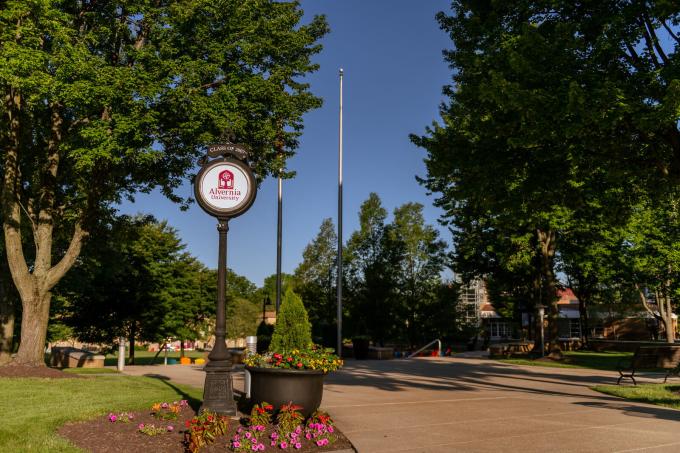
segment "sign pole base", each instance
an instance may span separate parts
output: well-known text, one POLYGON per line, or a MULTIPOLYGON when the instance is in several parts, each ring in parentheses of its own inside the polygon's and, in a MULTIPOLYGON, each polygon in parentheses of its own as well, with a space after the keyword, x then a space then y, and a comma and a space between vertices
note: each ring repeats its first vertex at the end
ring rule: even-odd
POLYGON ((206 376, 204 385, 203 402, 199 412, 207 411, 226 416, 233 416, 237 415, 237 407, 233 397, 232 374, 231 360, 223 362, 209 362, 205 367, 206 376))

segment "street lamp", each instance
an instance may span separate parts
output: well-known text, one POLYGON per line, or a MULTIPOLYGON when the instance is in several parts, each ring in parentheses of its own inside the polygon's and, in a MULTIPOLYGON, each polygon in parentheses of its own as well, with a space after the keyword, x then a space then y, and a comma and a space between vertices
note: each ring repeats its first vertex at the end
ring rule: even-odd
POLYGON ((541 346, 541 357, 545 357, 544 335, 544 324, 545 308, 547 308, 543 305, 538 305, 537 307, 540 324, 541 346))
POLYGON ((269 306, 271 302, 269 296, 265 296, 263 300, 262 322, 263 323, 265 323, 266 315, 266 307, 268 304, 269 306))

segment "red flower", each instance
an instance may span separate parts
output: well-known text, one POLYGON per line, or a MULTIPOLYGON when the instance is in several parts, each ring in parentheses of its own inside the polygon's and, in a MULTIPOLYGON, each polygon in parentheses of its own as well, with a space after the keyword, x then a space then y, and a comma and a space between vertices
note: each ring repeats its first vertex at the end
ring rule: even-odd
POLYGON ((288 362, 292 362, 293 358, 289 356, 287 359, 288 362))
POLYGON ((212 422, 213 420, 213 416, 209 415, 207 417, 208 422, 212 422))
POLYGON ((188 427, 191 425, 191 421, 187 420, 185 423, 185 426, 188 427))
POLYGON ((256 409, 259 414, 263 414, 265 411, 264 409, 257 407, 256 408, 256 409))
POLYGON ((274 409, 272 405, 268 405, 264 407, 264 409, 270 411, 274 409))
POLYGON ((301 363, 297 363, 297 368, 302 368, 303 364, 301 363))

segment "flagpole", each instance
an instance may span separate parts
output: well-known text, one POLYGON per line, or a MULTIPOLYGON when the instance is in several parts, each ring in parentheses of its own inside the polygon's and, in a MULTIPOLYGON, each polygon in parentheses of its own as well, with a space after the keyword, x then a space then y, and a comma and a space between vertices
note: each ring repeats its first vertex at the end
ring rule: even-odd
POLYGON ((342 357, 342 274, 343 264, 342 257, 343 241, 342 237, 343 227, 343 219, 342 215, 343 201, 343 78, 344 72, 342 68, 339 69, 339 84, 340 92, 339 100, 339 131, 338 168, 338 243, 337 270, 337 352, 338 356, 342 357))

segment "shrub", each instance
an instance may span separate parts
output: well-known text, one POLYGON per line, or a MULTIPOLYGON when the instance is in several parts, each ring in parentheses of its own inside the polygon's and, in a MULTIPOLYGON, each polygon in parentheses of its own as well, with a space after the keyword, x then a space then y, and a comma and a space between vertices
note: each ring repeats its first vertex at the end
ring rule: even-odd
POLYGON ((312 344, 311 333, 311 325, 309 321, 307 312, 300 297, 289 288, 286 292, 279 311, 270 346, 270 351, 283 352, 298 350, 305 350, 311 348, 312 344))

